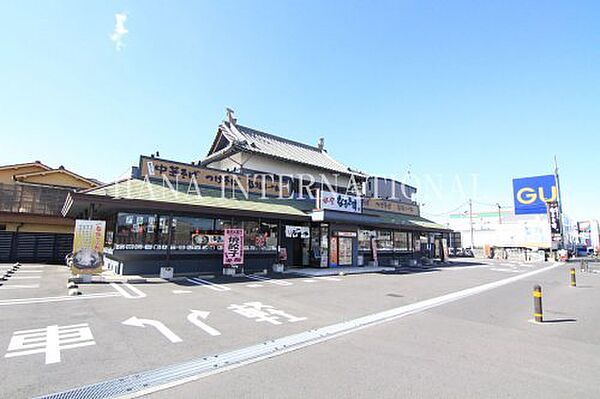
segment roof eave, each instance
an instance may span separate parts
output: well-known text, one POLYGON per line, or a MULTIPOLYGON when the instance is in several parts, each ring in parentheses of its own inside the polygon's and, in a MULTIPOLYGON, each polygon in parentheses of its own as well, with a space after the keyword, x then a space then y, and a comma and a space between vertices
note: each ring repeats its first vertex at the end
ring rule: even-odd
POLYGON ((255 217, 303 221, 310 221, 309 215, 292 214, 224 208, 204 205, 198 205, 174 203, 169 202, 127 198, 116 198, 104 195, 74 192, 69 195, 63 207, 63 216, 77 217, 76 209, 91 204, 101 204, 105 206, 110 206, 114 211, 123 210, 154 211, 158 212, 191 214, 216 216, 231 215, 246 217, 255 217))

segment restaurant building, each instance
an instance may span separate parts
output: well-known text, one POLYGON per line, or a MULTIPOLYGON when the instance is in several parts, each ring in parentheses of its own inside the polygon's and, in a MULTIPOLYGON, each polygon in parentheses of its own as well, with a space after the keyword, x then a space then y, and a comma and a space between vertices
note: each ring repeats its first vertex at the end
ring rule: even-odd
POLYGON ((244 229, 244 262, 238 267, 246 272, 270 268, 273 264, 282 263, 287 267, 340 267, 372 264, 397 266, 406 260, 431 255, 441 246, 441 236, 447 229, 420 216, 418 205, 408 196, 377 198, 365 183, 377 184, 377 179, 341 163, 328 154, 322 138, 315 147, 239 125, 229 109, 226 119, 219 127, 207 156, 199 162, 185 163, 163 159, 153 156, 142 156, 132 178, 82 192, 71 193, 62 211, 66 217, 107 220, 105 259, 110 268, 121 274, 158 274, 162 266, 172 266, 176 273, 221 273, 223 269, 223 249, 225 232, 229 229, 244 229))

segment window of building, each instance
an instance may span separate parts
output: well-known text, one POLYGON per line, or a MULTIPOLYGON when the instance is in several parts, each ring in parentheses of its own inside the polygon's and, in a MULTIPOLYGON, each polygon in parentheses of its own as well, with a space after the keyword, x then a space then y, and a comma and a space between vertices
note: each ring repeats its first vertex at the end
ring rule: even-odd
POLYGON ((227 218, 229 219, 216 219, 216 225, 215 229, 218 231, 224 231, 225 229, 242 228, 243 228, 243 221, 239 219, 227 218))
POLYGON ((411 249, 412 235, 412 233, 395 231, 394 234, 394 250, 408 251, 411 249))
POLYGON ((215 231, 218 231, 223 232, 225 228, 226 223, 230 222, 232 220, 230 219, 215 219, 215 228, 214 226, 215 231))
POLYGON ((126 247, 122 249, 142 249, 147 245, 154 245, 157 235, 156 227, 157 219, 157 215, 152 214, 119 213, 117 219, 117 231, 115 239, 115 243, 126 247))
POLYGON ((392 232, 390 231, 386 231, 378 230, 376 233, 377 249, 380 250, 393 250, 394 247, 392 237, 392 232))
POLYGON ((261 222, 253 220, 246 220, 242 222, 245 235, 244 240, 244 244, 245 250, 256 251, 276 251, 277 247, 277 224, 273 223, 261 222))
POLYGON ((165 215, 161 215, 159 218, 158 227, 158 231, 157 244, 163 246, 163 250, 167 248, 165 247, 168 243, 169 237, 168 225, 170 218, 170 217, 165 215))
POLYGON ((174 216, 173 219, 172 245, 176 246, 176 249, 183 250, 206 250, 211 249, 211 245, 215 246, 214 240, 211 240, 211 236, 214 232, 214 220, 211 218, 204 218, 188 217, 174 216))
POLYGON ((278 226, 276 223, 262 222, 260 224, 260 231, 263 236, 265 240, 265 244, 263 250, 273 251, 277 251, 278 237, 278 226))
POLYGON ((371 249, 371 238, 375 236, 377 236, 376 235, 375 231, 369 230, 359 230, 358 233, 358 246, 359 250, 368 251, 372 250, 371 249))
POLYGON ((259 225, 257 221, 244 221, 243 225, 244 231, 244 250, 256 250, 261 248, 265 245, 261 234, 259 234, 259 225))
POLYGON ((105 243, 105 247, 110 248, 112 248, 114 244, 115 234, 115 229, 117 222, 117 216, 118 215, 114 214, 109 216, 106 219, 106 226, 105 243))

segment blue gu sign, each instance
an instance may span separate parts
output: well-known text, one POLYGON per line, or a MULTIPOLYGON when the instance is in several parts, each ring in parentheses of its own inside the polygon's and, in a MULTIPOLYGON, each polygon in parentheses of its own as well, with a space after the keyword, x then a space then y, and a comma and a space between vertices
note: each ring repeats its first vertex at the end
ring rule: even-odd
POLYGON ((547 214, 547 202, 558 201, 558 192, 555 175, 544 175, 539 176, 513 179, 513 189, 515 210, 515 214, 547 214))

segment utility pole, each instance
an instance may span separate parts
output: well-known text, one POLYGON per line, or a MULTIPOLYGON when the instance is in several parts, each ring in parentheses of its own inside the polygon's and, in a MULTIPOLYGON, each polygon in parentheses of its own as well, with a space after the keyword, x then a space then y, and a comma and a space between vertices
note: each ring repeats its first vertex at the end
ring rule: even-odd
POLYGON ((557 157, 554 154, 554 173, 558 194, 559 219, 560 223, 561 235, 560 246, 563 250, 565 246, 564 227, 562 207, 562 201, 559 176, 558 171, 557 157))
POLYGON ((502 224, 501 211, 501 205, 498 203, 497 202, 498 212, 499 224, 502 224))
POLYGON ((469 209, 470 229, 470 236, 471 240, 470 245, 472 250, 474 247, 474 233, 473 218, 472 205, 472 201, 473 200, 469 199, 469 209))

